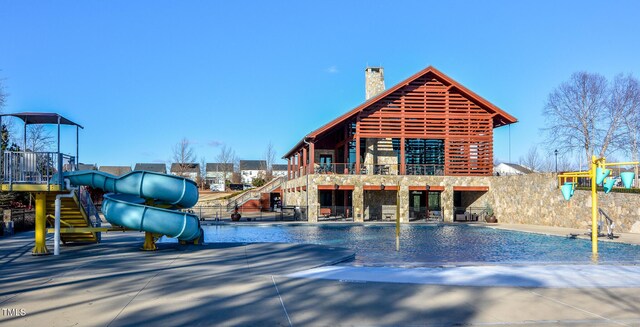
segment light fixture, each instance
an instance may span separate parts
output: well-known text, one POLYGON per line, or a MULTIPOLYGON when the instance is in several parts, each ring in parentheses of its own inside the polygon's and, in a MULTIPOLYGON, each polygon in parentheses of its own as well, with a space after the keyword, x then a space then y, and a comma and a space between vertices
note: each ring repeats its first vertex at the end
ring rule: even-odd
POLYGON ((381 184, 380 187, 381 190, 384 190, 385 189, 385 185, 383 184, 381 184))

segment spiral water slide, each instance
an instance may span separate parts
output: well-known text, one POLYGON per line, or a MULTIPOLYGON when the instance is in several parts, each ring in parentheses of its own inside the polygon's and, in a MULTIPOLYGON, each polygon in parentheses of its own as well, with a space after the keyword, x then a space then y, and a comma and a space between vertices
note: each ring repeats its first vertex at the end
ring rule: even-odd
POLYGON ((104 195, 102 211, 107 221, 114 225, 124 226, 131 229, 161 234, 184 241, 193 241, 203 236, 198 216, 180 211, 177 209, 193 207, 198 200, 198 190, 195 182, 181 177, 146 171, 134 171, 119 177, 107 173, 95 171, 64 172, 64 178, 69 180, 72 185, 98 188, 110 193, 104 195), (153 201, 154 206, 146 205, 148 199, 153 201), (164 209, 156 206, 176 208, 176 210, 164 209))

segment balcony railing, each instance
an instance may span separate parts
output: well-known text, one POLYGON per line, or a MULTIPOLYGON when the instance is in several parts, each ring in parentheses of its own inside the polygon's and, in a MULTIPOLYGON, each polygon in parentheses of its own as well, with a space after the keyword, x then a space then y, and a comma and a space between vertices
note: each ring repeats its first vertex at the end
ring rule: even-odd
POLYGON ((405 168, 406 170, 406 175, 425 175, 440 176, 444 176, 444 165, 440 164, 407 164, 405 168))
POLYGON ((3 161, 2 180, 4 184, 52 184, 63 185, 63 176, 57 173, 61 171, 71 171, 75 170, 75 157, 57 152, 35 152, 23 151, 15 152, 5 151, 2 157, 3 161))
MULTIPOLYGON (((356 170, 355 163, 334 163, 330 164, 315 164, 314 171, 315 174, 329 174, 356 175, 356 170)), ((365 175, 401 175, 401 165, 397 164, 360 164, 360 174, 365 175)), ((444 165, 428 164, 407 164, 405 167, 405 175, 425 175, 444 176, 444 165)))

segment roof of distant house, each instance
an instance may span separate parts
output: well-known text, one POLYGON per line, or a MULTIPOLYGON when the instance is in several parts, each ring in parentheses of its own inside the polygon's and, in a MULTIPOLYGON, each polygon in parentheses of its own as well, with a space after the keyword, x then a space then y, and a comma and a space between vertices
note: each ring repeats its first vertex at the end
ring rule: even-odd
POLYGON ((173 172, 181 172, 185 173, 192 172, 199 172, 200 166, 198 163, 173 163, 172 162, 170 171, 173 172))
POLYGON ((79 163, 78 166, 78 170, 98 170, 96 165, 94 164, 87 164, 79 163))
MULTIPOLYGON (((501 163, 516 170, 521 172, 525 174, 529 174, 534 173, 536 172, 532 170, 531 169, 524 166, 518 164, 508 163, 501 163)), ((498 167, 500 165, 499 163, 498 167)))
POLYGON ((166 165, 163 163, 136 163, 134 170, 139 170, 155 172, 162 173, 166 173, 166 165))
POLYGON ((130 166, 99 166, 99 171, 111 174, 116 176, 120 176, 128 173, 132 171, 130 166))
POLYGON ((265 160, 240 160, 240 170, 265 170, 267 165, 265 160))
POLYGON ((233 163, 206 163, 206 171, 209 172, 228 172, 233 171, 234 165, 233 163))
POLYGON ((288 168, 286 164, 273 164, 272 166, 272 170, 275 171, 287 171, 287 167, 288 168))

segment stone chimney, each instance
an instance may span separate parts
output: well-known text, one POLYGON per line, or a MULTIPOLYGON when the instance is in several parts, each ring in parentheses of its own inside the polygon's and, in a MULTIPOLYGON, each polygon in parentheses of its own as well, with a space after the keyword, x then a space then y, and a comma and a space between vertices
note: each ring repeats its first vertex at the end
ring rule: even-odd
POLYGON ((383 67, 367 67, 365 71, 366 95, 366 100, 368 100, 383 92, 385 89, 383 67))

